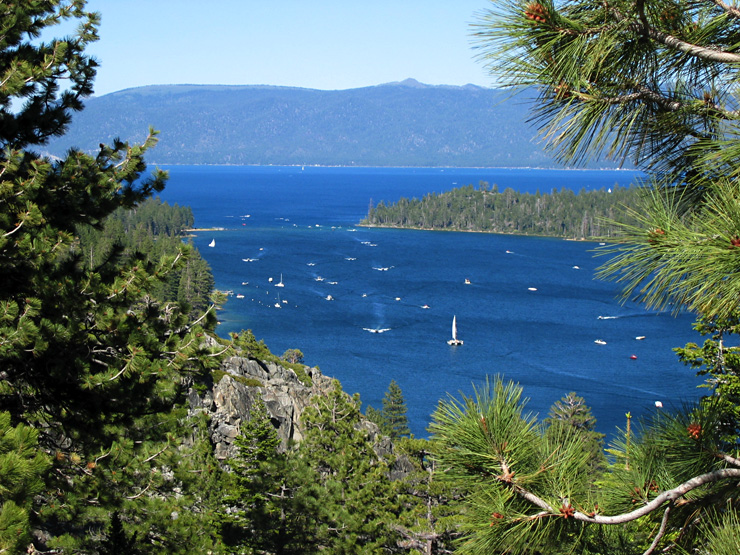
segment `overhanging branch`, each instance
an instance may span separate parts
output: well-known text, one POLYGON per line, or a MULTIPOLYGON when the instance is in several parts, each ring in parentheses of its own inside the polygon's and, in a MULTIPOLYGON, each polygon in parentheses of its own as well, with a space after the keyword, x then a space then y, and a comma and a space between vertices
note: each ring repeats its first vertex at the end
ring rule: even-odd
MULTIPOLYGON (((588 515, 577 511, 573 513, 571 517, 584 522, 607 525, 622 524, 636 520, 654 511, 667 502, 673 502, 691 491, 704 485, 727 479, 740 478, 740 469, 731 468, 716 470, 693 478, 672 489, 664 491, 651 501, 641 507, 630 512, 612 516, 606 516, 595 514, 588 515)), ((499 479, 503 484, 509 487, 521 497, 536 506, 546 511, 552 516, 562 516, 560 512, 556 512, 545 500, 510 481, 499 479)), ((539 513, 539 517, 544 516, 539 513)))

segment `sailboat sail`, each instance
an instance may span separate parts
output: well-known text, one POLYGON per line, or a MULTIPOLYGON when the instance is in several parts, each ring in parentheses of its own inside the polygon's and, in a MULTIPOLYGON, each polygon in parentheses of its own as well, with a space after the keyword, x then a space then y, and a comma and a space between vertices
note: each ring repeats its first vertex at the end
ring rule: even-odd
POLYGON ((457 338, 456 316, 453 316, 452 329, 452 339, 451 339, 446 342, 450 345, 462 345, 463 341, 457 338))
POLYGON ((210 247, 215 247, 215 239, 214 239, 207 245, 210 247))

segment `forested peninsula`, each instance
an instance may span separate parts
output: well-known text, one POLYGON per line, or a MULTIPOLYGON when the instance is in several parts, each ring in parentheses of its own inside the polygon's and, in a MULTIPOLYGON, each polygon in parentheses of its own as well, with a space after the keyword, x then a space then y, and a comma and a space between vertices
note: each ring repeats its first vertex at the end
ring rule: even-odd
POLYGON ((395 204, 381 201, 374 207, 371 201, 367 216, 359 225, 379 227, 394 227, 435 230, 490 232, 559 237, 571 239, 590 240, 613 237, 618 233, 617 221, 628 225, 634 223, 626 207, 635 206, 642 190, 638 187, 621 187, 617 185, 608 189, 575 192, 565 188, 542 195, 538 190, 535 194, 517 192, 509 187, 500 192, 497 186, 481 180, 476 188, 472 184, 441 193, 429 193, 421 199, 400 198, 395 204))

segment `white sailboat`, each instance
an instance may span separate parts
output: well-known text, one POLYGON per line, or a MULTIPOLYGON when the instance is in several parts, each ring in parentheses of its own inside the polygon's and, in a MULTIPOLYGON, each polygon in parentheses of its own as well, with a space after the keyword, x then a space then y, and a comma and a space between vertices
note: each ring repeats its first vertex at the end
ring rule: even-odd
POLYGON ((280 279, 279 283, 275 284, 275 287, 284 287, 282 274, 281 272, 280 279))
POLYGON ((213 240, 207 245, 210 247, 215 247, 215 239, 211 239, 213 240))
POLYGON ((456 316, 453 316, 452 329, 452 339, 448 340, 447 343, 452 346, 463 345, 463 341, 457 338, 456 316))

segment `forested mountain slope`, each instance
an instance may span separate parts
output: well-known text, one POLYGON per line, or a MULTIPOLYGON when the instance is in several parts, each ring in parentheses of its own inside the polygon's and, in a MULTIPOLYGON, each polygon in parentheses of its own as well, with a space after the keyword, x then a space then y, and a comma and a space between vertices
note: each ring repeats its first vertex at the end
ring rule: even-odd
POLYGON ((520 96, 511 97, 511 92, 468 85, 463 87, 424 85, 413 80, 357 89, 331 91, 269 86, 208 86, 180 85, 133 88, 87 100, 85 111, 77 116, 65 136, 47 146, 50 153, 60 156, 72 145, 93 153, 100 143, 119 137, 125 140, 143 140, 143 134, 151 125, 161 133, 157 149, 151 153, 153 163, 176 164, 419 166, 555 166, 553 160, 542 151, 535 129, 526 123, 527 102, 520 96))

